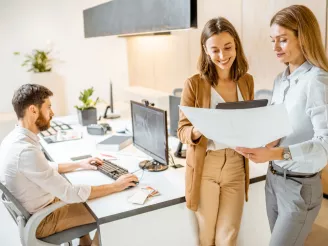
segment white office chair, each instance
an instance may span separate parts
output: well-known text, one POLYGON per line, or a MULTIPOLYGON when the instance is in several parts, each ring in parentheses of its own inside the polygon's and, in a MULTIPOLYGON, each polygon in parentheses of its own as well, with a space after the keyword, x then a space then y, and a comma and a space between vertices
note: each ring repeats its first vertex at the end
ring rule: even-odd
POLYGON ((41 239, 36 239, 36 233, 38 226, 43 219, 52 212, 57 209, 65 205, 65 203, 61 201, 50 205, 31 215, 9 191, 0 181, 0 190, 3 192, 1 196, 1 200, 16 223, 18 227, 19 231, 20 239, 22 246, 57 246, 63 244, 67 244, 70 246, 72 246, 72 240, 83 236, 96 229, 97 225, 95 223, 84 225, 69 229, 41 239))
POLYGON ((255 99, 267 99, 268 101, 268 105, 272 104, 271 103, 272 95, 273 94, 271 90, 263 89, 256 91, 255 96, 254 95, 255 99))
POLYGON ((173 89, 172 93, 174 96, 181 97, 181 96, 183 89, 181 88, 177 88, 173 89))

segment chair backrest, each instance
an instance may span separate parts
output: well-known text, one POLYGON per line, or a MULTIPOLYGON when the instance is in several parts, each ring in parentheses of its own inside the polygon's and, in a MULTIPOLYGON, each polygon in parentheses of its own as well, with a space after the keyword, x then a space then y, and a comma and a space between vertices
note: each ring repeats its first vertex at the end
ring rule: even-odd
POLYGON ((267 89, 263 89, 256 91, 255 96, 254 95, 255 99, 268 99, 268 104, 272 103, 271 102, 272 96, 272 91, 267 89))
POLYGON ((182 93, 183 88, 182 90, 182 88, 175 88, 175 90, 174 88, 172 93, 175 97, 176 96, 180 97, 182 93))
POLYGON ((27 222, 31 216, 31 215, 21 204, 1 182, 0 183, 0 189, 3 193, 1 197, 1 199, 4 204, 6 208, 9 212, 17 224, 17 217, 21 216, 24 217, 25 221, 27 222))

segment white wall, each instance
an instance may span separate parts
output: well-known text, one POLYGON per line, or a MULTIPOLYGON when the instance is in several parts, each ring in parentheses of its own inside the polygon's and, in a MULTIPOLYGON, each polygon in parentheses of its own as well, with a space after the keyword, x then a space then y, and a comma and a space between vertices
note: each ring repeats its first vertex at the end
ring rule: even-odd
POLYGON ((199 38, 202 27, 209 18, 220 15, 227 17, 235 26, 241 37, 250 66, 250 71, 255 77, 256 89, 265 88, 271 89, 273 78, 285 68, 276 61, 270 47, 268 25, 270 18, 274 12, 281 8, 297 2, 308 6, 314 11, 319 21, 323 33, 325 33, 326 9, 326 0, 281 0, 277 1, 267 0, 260 4, 254 0, 236 0, 232 1, 214 0, 198 0, 198 19, 199 29, 172 32, 172 35, 164 37, 137 37, 131 38, 105 37, 84 39, 82 10, 109 0, 32 0, 28 1, 20 0, 0 0, 0 76, 1 94, 0 113, 12 111, 11 100, 15 88, 30 81, 30 75, 25 68, 20 67, 22 59, 13 55, 14 50, 27 53, 36 48, 45 48, 47 39, 53 42, 56 55, 63 62, 56 62, 54 69, 62 78, 65 84, 65 91, 62 96, 67 102, 66 112, 75 113, 74 105, 78 102, 79 91, 90 86, 95 86, 95 94, 108 101, 108 82, 110 77, 114 82, 115 100, 123 98, 124 87, 131 85, 138 85, 164 91, 171 92, 172 88, 181 87, 186 78, 196 72, 196 63, 200 51, 199 38))
POLYGON ((186 79, 197 72, 197 63, 200 52, 200 38, 202 29, 206 22, 211 18, 222 16, 228 18, 235 27, 240 35, 241 34, 242 20, 242 0, 235 0, 231 1, 221 0, 197 0, 197 15, 198 29, 192 29, 173 31, 167 36, 152 36, 130 37, 127 42, 129 69, 129 75, 130 85, 134 85, 146 87, 171 93, 174 88, 182 87, 186 79))
POLYGON ((0 0, 0 75, 1 95, 0 112, 12 112, 11 100, 14 90, 24 83, 29 83, 30 75, 25 68, 20 67, 23 58, 12 55, 15 50, 24 53, 28 53, 37 48, 42 49, 46 48, 46 43, 49 39, 53 44, 56 55, 62 62, 56 62, 53 70, 64 79, 66 91, 61 96, 66 97, 68 113, 75 113, 73 106, 78 102, 79 91, 90 86, 94 86, 96 95, 108 101, 108 84, 110 77, 114 84, 116 98, 122 95, 123 88, 128 85, 128 68, 126 46, 126 39, 114 37, 106 37, 85 39, 83 29, 83 10, 109 0, 28 0, 0 0))
POLYGON ((323 43, 325 42, 326 26, 326 16, 327 0, 267 0, 263 1, 253 0, 243 0, 242 25, 243 36, 242 40, 243 44, 249 64, 249 72, 254 76, 255 86, 255 90, 264 88, 272 90, 273 86, 273 80, 279 73, 285 70, 286 66, 278 61, 272 50, 270 35, 270 28, 269 23, 274 14, 283 8, 287 7, 294 4, 304 5, 311 9, 315 15, 318 21, 321 30, 323 43))

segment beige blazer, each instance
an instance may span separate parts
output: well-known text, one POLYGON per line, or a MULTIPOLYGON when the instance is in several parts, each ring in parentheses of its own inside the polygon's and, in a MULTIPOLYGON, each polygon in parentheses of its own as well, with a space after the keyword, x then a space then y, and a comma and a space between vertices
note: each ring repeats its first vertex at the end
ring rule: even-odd
POLYGON ((324 169, 322 171, 322 180, 323 192, 327 197, 328 195, 328 165, 326 165, 324 169))
MULTIPOLYGON (((186 171, 185 192, 187 207, 195 212, 198 208, 200 196, 200 186, 206 152, 208 140, 206 137, 202 136, 197 142, 193 141, 191 136, 193 127, 190 122, 180 110, 180 118, 178 126, 178 136, 181 142, 185 144, 188 144, 186 160, 186 171)), ((197 74, 186 80, 182 94, 181 101, 181 105, 185 106, 203 108, 210 108, 211 84, 204 79, 198 74, 197 74)), ((246 74, 237 81, 241 93, 245 101, 254 99, 254 85, 253 76, 246 74)), ((248 199, 249 175, 249 164, 248 159, 245 158, 245 167, 246 179, 245 186, 246 202, 248 199)))

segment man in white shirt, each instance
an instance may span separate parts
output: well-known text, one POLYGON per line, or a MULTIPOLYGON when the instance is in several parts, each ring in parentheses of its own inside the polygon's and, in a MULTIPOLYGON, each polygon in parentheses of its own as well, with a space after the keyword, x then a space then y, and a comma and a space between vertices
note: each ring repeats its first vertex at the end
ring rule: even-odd
MULTIPOLYGON (((53 94, 50 90, 40 85, 32 84, 25 84, 18 89, 13 96, 12 103, 18 118, 18 124, 12 132, 3 140, 0 150, 0 180, 8 189, 20 202, 26 209, 29 213, 33 214, 48 205, 60 200, 64 201, 67 205, 58 209, 45 218, 40 224, 37 230, 37 237, 42 238, 67 229, 78 226, 95 222, 95 220, 82 203, 88 200, 104 196, 121 191, 130 186, 134 186, 138 180, 136 176, 131 174, 123 175, 113 183, 99 186, 75 185, 71 184, 59 174, 73 171, 79 168, 86 169, 97 169, 94 165, 102 165, 102 161, 98 158, 92 158, 76 163, 65 163, 61 164, 49 163, 42 152, 37 134, 49 128, 51 120, 54 114, 51 108, 50 98, 53 94)), ((80 245, 90 245, 91 241, 88 234, 80 239, 80 245)), ((97 235, 91 245, 98 245, 98 239, 97 235)))

